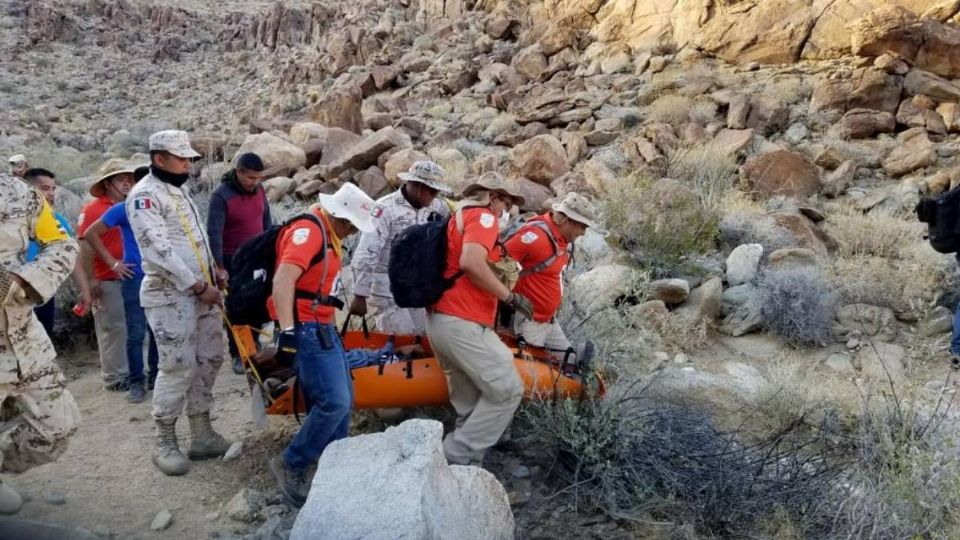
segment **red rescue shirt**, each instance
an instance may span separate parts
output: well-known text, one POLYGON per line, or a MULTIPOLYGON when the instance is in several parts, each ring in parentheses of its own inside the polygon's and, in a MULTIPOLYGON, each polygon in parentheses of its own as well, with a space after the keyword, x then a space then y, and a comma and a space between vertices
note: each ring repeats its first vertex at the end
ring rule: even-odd
MULTIPOLYGON (((115 204, 108 196, 103 196, 93 200, 84 207, 79 215, 77 229, 79 238, 83 240, 87 229, 115 204)), ((112 227, 99 237, 106 248, 115 259, 123 261, 123 244, 120 227, 112 227)), ((95 254, 93 261, 93 269, 94 277, 100 281, 109 281, 118 279, 118 276, 99 255, 95 254)))
POLYGON ((534 322, 548 322, 556 315, 561 303, 563 292, 563 274, 569 261, 568 241, 562 235, 549 213, 532 219, 521 227, 505 244, 506 251, 513 258, 518 261, 524 270, 528 270, 542 263, 554 255, 553 245, 543 229, 533 223, 538 221, 545 222, 550 229, 557 244, 558 255, 554 262, 540 272, 527 274, 520 277, 513 291, 531 300, 534 307, 534 322))
MULTIPOLYGON (((500 258, 500 250, 495 248, 498 238, 499 226, 497 217, 486 207, 473 207, 462 210, 464 229, 462 234, 457 228, 455 215, 450 218, 448 226, 448 248, 444 277, 450 278, 460 271, 460 260, 464 243, 477 243, 487 249, 489 262, 497 262, 500 258)), ((492 327, 496 318, 497 297, 477 287, 466 275, 462 275, 451 288, 446 291, 434 307, 434 311, 492 327)))
MULTIPOLYGON (((315 223, 305 219, 297 221, 279 234, 277 241, 277 267, 283 263, 293 264, 305 271, 296 283, 296 289, 313 293, 319 291, 324 295, 335 296, 339 294, 341 286, 340 276, 342 263, 332 240, 332 229, 330 223, 320 210, 310 209, 314 214, 320 217, 327 232, 326 273, 324 278, 324 260, 319 261, 311 267, 311 260, 321 251, 323 244, 322 230, 315 223), (324 279, 322 289, 320 285, 320 279, 324 279)), ((298 298, 296 302, 297 308, 297 319, 299 323, 315 322, 323 324, 331 324, 335 322, 335 307, 323 305, 314 305, 312 300, 298 298)), ((268 312, 273 320, 278 320, 273 297, 271 296, 267 303, 268 312)))

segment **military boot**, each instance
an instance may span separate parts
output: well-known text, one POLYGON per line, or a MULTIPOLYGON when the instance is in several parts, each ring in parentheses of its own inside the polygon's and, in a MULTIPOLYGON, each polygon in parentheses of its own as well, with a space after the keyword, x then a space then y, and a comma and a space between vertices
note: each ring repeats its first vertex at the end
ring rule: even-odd
POLYGON ((175 417, 170 419, 157 419, 158 436, 156 452, 153 457, 153 462, 161 472, 169 476, 177 476, 186 474, 190 468, 190 463, 179 449, 175 428, 177 419, 175 417))
POLYGON ((191 444, 188 453, 190 460, 201 460, 222 457, 230 447, 231 443, 215 432, 211 424, 210 416, 209 412, 189 416, 190 427, 191 431, 191 444))
POLYGON ((16 514, 21 508, 24 503, 20 494, 7 484, 0 480, 0 515, 7 515, 16 514))

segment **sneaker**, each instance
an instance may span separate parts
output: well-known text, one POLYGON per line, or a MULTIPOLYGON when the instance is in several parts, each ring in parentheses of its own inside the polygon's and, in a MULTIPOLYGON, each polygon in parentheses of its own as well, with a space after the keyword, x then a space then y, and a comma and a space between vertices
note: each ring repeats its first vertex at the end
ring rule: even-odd
POLYGON ((239 357, 232 357, 232 367, 235 374, 241 375, 245 373, 245 370, 242 362, 239 357))
POLYGON ((296 472, 288 468, 283 460, 282 456, 276 456, 268 462, 268 468, 278 482, 278 489, 288 503, 296 508, 302 507, 306 500, 307 496, 307 488, 304 474, 296 472))
POLYGON ((143 384, 134 384, 130 386, 129 393, 127 397, 128 402, 133 403, 141 403, 145 400, 146 394, 146 390, 143 384))
POLYGON ((125 380, 121 380, 114 383, 108 384, 104 384, 103 388, 108 391, 115 392, 125 392, 129 390, 129 383, 125 380))

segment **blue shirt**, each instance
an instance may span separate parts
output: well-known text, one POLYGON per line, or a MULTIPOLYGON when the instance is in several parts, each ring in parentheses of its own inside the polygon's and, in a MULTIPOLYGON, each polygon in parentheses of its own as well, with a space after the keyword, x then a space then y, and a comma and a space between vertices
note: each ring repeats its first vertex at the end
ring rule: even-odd
MULTIPOLYGON (((39 244, 33 240, 30 240, 28 245, 27 254, 26 252, 25 262, 33 262, 39 254, 40 250, 39 244)), ((72 237, 76 236, 68 221, 60 213, 54 213, 55 217, 64 231, 72 237)))
POLYGON ((123 244, 123 263, 133 266, 134 277, 143 277, 141 254, 127 216, 124 202, 120 202, 115 204, 101 216, 100 220, 109 228, 120 227, 123 244))

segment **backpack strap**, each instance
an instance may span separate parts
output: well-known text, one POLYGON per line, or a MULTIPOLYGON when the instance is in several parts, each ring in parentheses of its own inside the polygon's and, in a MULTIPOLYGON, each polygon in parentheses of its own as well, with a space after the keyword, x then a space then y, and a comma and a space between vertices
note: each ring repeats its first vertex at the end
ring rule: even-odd
MULTIPOLYGON (((548 224, 543 220, 529 222, 505 239, 504 243, 511 238, 521 233, 527 225, 539 228, 545 233, 551 244, 553 249, 552 255, 538 264, 530 268, 520 271, 520 277, 542 272, 552 265, 560 257, 560 250, 559 245, 555 237, 548 224)), ((572 249, 568 248, 568 253, 572 254, 572 249)))
POLYGON ((295 290, 295 299, 313 300, 314 305, 322 305, 334 307, 336 309, 342 309, 345 305, 343 301, 335 297, 322 294, 322 288, 327 277, 328 265, 328 261, 326 254, 328 248, 327 239, 327 231, 321 219, 311 213, 306 213, 293 217, 283 224, 283 229, 299 220, 306 219, 311 221, 320 228, 321 232, 322 246, 320 252, 312 258, 307 271, 314 266, 322 262, 323 266, 319 289, 315 291, 311 291, 299 288, 295 290))

